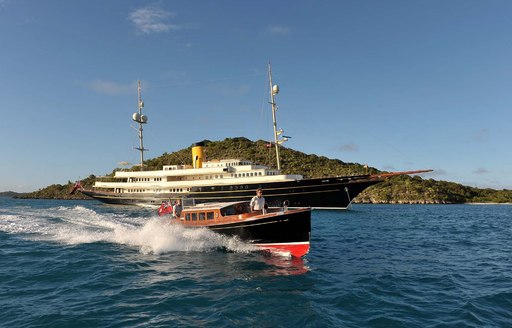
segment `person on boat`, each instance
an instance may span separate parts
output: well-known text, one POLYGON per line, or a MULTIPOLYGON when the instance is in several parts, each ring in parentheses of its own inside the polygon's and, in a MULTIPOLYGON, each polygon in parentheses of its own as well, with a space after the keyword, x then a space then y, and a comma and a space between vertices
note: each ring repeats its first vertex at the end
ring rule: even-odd
POLYGON ((176 219, 180 218, 182 210, 182 208, 181 199, 178 199, 174 205, 173 208, 172 215, 174 219, 176 219))
POLYGON ((263 193, 261 188, 257 188, 259 189, 256 189, 256 196, 254 196, 251 200, 250 205, 251 211, 263 211, 265 208, 265 198, 263 197, 263 193))
POLYGON ((167 201, 163 201, 161 205, 158 210, 159 217, 160 216, 161 216, 171 212, 172 210, 172 208, 167 201))

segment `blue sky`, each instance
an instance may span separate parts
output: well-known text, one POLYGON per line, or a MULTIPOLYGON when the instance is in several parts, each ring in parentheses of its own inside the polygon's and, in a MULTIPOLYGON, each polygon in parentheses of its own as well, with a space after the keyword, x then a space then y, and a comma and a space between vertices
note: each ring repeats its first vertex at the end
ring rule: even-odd
POLYGON ((179 150, 204 139, 214 140, 242 136, 255 140, 272 138, 272 121, 268 100, 267 63, 272 62, 274 82, 280 85, 278 124, 292 138, 285 146, 301 151, 368 165, 384 170, 435 169, 434 173, 423 176, 472 186, 512 189, 511 163, 512 115, 512 2, 508 1, 205 1, 72 1, 0 0, 0 135, 2 146, 0 153, 0 191, 33 191, 54 183, 63 183, 93 174, 108 174, 123 161, 138 163, 137 135, 130 117, 137 109, 137 79, 142 81, 142 93, 149 122, 144 131, 148 159, 179 150))

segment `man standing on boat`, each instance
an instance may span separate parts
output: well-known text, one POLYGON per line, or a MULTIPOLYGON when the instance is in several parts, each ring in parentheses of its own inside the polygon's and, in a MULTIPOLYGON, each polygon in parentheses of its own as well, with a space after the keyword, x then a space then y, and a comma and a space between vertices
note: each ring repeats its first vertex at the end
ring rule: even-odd
POLYGON ((172 214, 174 219, 176 219, 180 218, 182 210, 182 208, 181 199, 178 199, 174 205, 173 207, 172 214))
POLYGON ((251 211, 263 211, 265 208, 265 198, 263 197, 263 193, 261 188, 257 188, 259 189, 256 189, 256 196, 254 196, 251 200, 250 205, 251 211))

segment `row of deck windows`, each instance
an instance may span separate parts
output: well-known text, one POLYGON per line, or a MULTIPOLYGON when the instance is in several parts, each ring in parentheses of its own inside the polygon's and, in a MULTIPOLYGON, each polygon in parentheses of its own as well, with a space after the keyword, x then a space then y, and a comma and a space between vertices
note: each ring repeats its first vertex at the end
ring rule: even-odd
POLYGON ((213 179, 224 178, 224 175, 214 175, 210 176, 205 176, 205 179, 213 179))
MULTIPOLYGON (((250 177, 261 176, 265 175, 269 176, 270 175, 276 175, 279 173, 275 171, 268 171, 266 172, 257 172, 241 173, 237 173, 231 174, 231 178, 250 177)), ((162 181, 162 178, 131 178, 127 180, 129 181, 127 182, 155 182, 162 181)), ((209 175, 211 176, 207 176, 201 177, 203 176, 195 177, 197 176, 192 176, 192 180, 213 179, 220 179, 224 178, 224 175, 209 175)), ((183 179, 178 179, 181 180, 183 179)))
POLYGON ((164 190, 159 189, 157 190, 138 189, 127 189, 126 192, 131 193, 139 193, 151 191, 156 192, 179 192, 190 191, 190 188, 172 188, 174 189, 164 190))
POLYGON ((263 172, 253 172, 249 173, 236 173, 231 175, 231 177, 237 178, 240 177, 245 177, 262 176, 263 174, 263 172))
POLYGON ((155 182, 162 181, 162 178, 130 178, 129 177, 128 182, 155 182))
POLYGON ((186 213, 185 218, 186 221, 190 221, 205 220, 213 220, 214 218, 214 212, 201 212, 199 213, 186 213))

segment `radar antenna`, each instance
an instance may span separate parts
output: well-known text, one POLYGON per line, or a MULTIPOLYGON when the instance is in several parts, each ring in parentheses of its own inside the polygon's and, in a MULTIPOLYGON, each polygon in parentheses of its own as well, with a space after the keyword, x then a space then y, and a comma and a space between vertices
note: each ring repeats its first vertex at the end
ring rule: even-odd
POLYGON ((138 84, 138 111, 132 115, 132 120, 139 123, 138 133, 139 137, 139 147, 134 147, 135 149, 140 151, 140 170, 142 171, 144 167, 144 152, 149 150, 144 148, 143 139, 143 124, 146 124, 148 119, 147 116, 142 114, 142 109, 144 106, 141 96, 141 85, 139 79, 138 84))
POLYGON ((274 133, 274 137, 276 153, 277 169, 280 170, 280 158, 279 145, 287 141, 290 137, 286 136, 282 136, 282 139, 278 139, 278 136, 282 135, 284 129, 277 129, 276 113, 277 109, 277 105, 275 101, 275 96, 279 93, 279 89, 278 85, 273 85, 272 78, 271 64, 269 61, 268 68, 269 79, 270 89, 270 103, 272 107, 273 123, 274 133))

